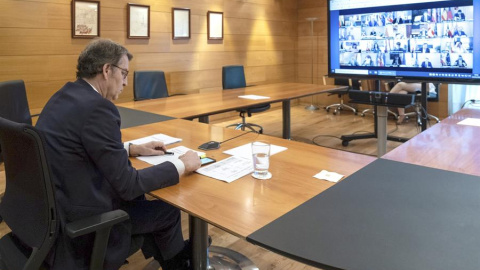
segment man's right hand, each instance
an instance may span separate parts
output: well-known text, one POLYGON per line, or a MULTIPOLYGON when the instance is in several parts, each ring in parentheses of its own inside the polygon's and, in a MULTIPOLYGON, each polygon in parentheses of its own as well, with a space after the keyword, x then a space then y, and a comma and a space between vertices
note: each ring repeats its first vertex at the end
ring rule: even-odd
POLYGON ((194 152, 190 150, 183 155, 178 158, 184 163, 185 167, 185 173, 190 173, 200 168, 201 164, 200 159, 197 153, 194 152))

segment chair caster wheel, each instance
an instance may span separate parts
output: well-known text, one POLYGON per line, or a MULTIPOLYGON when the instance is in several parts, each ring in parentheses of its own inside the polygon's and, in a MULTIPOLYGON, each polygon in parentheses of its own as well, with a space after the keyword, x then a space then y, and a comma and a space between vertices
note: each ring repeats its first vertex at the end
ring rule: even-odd
POLYGON ((346 146, 345 147, 349 145, 349 141, 345 140, 342 141, 342 146, 346 146))

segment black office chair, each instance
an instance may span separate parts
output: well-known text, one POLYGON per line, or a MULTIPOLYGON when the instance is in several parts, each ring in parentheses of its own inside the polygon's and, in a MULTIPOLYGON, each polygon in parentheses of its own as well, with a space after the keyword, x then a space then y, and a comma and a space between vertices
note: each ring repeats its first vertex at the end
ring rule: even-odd
MULTIPOLYGON (((421 126, 422 109, 421 98, 421 91, 417 91, 416 94, 415 99, 415 103, 414 108, 416 109, 412 112, 405 113, 405 114, 408 118, 412 117, 416 117, 417 125, 421 126)), ((439 83, 435 83, 430 86, 429 82, 427 85, 427 102, 438 101, 439 99, 439 87, 442 85, 439 83), (430 89, 433 88, 435 89, 430 89)), ((437 116, 432 115, 427 112, 427 120, 435 120, 437 124, 438 122, 439 124, 440 120, 437 116)))
MULTIPOLYGON (((244 67, 240 65, 233 65, 231 66, 224 66, 222 69, 222 85, 224 90, 240 88, 247 87, 246 82, 244 71, 244 67)), ((263 133, 263 128, 259 125, 251 123, 247 123, 245 115, 248 115, 248 117, 251 117, 252 113, 256 113, 266 111, 271 107, 270 104, 266 104, 262 105, 259 105, 237 110, 240 114, 241 119, 242 117, 242 122, 226 126, 229 127, 234 127, 238 130, 239 129, 244 130, 247 128, 255 132, 259 133, 263 133), (258 128, 258 132, 255 128, 254 127, 258 128)))
MULTIPOLYGON (((340 110, 348 109, 352 111, 355 115, 357 114, 357 110, 354 108, 344 103, 343 95, 348 95, 349 90, 352 89, 358 90, 362 90, 361 81, 359 80, 343 78, 336 78, 335 77, 334 82, 335 85, 339 85, 348 86, 348 88, 347 89, 337 90, 333 90, 327 91, 328 95, 336 95, 340 98, 340 102, 338 103, 332 104, 325 107, 327 114, 332 108, 334 109, 333 114, 335 115, 340 112, 340 110)), ((326 78, 328 77, 324 75, 323 80, 324 85, 327 85, 326 78)))
POLYGON ((134 71, 134 99, 135 101, 147 99, 152 99, 168 97, 169 95, 167 86, 164 71, 134 71))
MULTIPOLYGON (((25 85, 23 80, 14 80, 10 81, 0 82, 0 117, 8 119, 15 122, 21 123, 32 124, 32 115, 31 116, 26 93, 25 85)), ((33 115, 34 116, 39 116, 38 115, 33 115)))
MULTIPOLYGON (((0 82, 0 117, 1 117, 17 122, 21 123, 32 124, 32 117, 38 116, 38 114, 32 115, 31 116, 27 98, 25 85, 23 80, 13 80, 9 81, 0 82)), ((0 164, 3 162, 1 146, 0 148, 0 164)), ((2 221, 2 217, 0 217, 0 222, 2 221)))
MULTIPOLYGON (((421 90, 417 90, 415 94, 415 98, 414 111, 406 113, 407 119, 409 119, 414 116, 418 125, 421 126, 422 108, 421 100, 422 96, 421 94, 421 90)), ((427 83, 427 102, 438 101, 439 99, 439 88, 441 85, 441 83, 432 83, 434 84, 427 83), (435 89, 429 89, 433 87, 435 89)), ((432 115, 427 112, 427 120, 435 120, 437 124, 441 120, 436 116, 432 115)), ((394 82, 386 82, 385 85, 386 90, 389 91, 392 89, 395 84, 394 82)))
MULTIPOLYGON (((44 261, 55 242, 59 231, 59 220, 57 215, 54 189, 50 174, 49 162, 44 147, 45 141, 40 131, 28 124, 17 123, 0 117, 0 144, 3 150, 3 155, 5 163, 6 183, 5 195, 0 205, 0 212, 11 231, 0 239, 0 269, 5 270, 23 269, 28 270, 38 269, 45 266, 44 261)), ((69 223, 66 227, 66 232, 69 237, 73 238, 95 232, 95 240, 90 263, 90 269, 103 269, 103 263, 111 227, 116 224, 124 221, 129 218, 128 214, 121 210, 117 210, 69 223)))

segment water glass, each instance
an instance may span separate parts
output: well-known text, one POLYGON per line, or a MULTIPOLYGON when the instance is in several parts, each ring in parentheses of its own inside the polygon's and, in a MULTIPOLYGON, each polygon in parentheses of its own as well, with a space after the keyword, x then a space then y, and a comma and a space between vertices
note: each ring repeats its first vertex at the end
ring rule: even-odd
POLYGON ((260 141, 252 142, 252 154, 254 171, 252 175, 254 178, 261 179, 270 179, 272 176, 270 172, 268 171, 269 167, 270 148, 270 144, 265 142, 260 141))

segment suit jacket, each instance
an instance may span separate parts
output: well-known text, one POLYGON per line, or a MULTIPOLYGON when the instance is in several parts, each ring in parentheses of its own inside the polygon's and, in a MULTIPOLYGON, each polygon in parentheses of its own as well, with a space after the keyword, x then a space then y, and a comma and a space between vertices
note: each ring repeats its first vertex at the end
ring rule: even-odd
MULTIPOLYGON (((88 269, 89 257, 93 243, 93 235, 89 235, 72 240, 64 234, 65 223, 119 208, 126 201, 130 201, 150 191, 178 183, 179 175, 174 165, 168 162, 139 171, 132 167, 121 139, 120 125, 121 121, 119 113, 115 105, 95 91, 86 81, 80 79, 74 82, 69 82, 53 95, 44 108, 36 125, 45 135, 47 146, 47 153, 55 186, 55 193, 61 225, 59 237, 50 258, 52 269, 88 269)), ((112 228, 105 262, 104 269, 118 269, 123 263, 129 250, 131 238, 131 224, 126 222, 112 228)))
POLYGON ((421 67, 424 68, 431 68, 433 67, 431 62, 430 61, 426 62, 424 62, 426 61, 422 62, 421 67))

